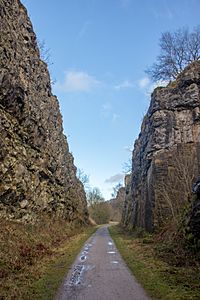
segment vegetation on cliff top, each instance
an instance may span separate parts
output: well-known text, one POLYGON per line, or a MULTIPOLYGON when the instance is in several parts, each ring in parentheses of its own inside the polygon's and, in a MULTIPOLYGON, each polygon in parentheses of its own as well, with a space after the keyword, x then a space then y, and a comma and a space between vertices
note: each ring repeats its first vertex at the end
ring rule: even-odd
POLYGON ((173 32, 169 32, 169 31, 162 33, 160 40, 160 54, 157 58, 157 62, 147 69, 146 72, 151 78, 154 81, 165 80, 169 80, 176 79, 182 70, 183 71, 186 66, 192 62, 200 59, 200 26, 198 26, 193 29, 193 32, 189 32, 188 28, 182 28, 177 30, 173 32))

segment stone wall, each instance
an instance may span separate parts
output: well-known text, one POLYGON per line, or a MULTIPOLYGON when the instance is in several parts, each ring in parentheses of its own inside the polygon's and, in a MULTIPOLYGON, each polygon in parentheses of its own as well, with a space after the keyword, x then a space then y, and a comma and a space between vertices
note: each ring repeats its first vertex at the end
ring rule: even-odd
POLYGON ((10 218, 28 221, 36 219, 40 213, 55 214, 71 221, 87 222, 88 217, 85 193, 82 184, 76 177, 76 169, 73 162, 73 158, 69 151, 66 138, 63 133, 62 119, 57 98, 52 94, 49 74, 46 63, 41 60, 35 34, 26 10, 19 0, 0 0, 0 26, 1 30, 0 41, 0 157, 0 214, 10 218))
POLYGON ((177 213, 178 205, 187 201, 188 194, 191 190, 193 182, 200 172, 200 60, 188 66, 177 79, 166 87, 162 87, 156 88, 152 94, 150 106, 141 126, 141 131, 138 138, 135 143, 133 152, 132 163, 131 190, 131 197, 125 203, 125 209, 123 213, 122 223, 126 225, 137 226, 142 227, 150 231, 167 219, 172 217, 173 214, 177 213))

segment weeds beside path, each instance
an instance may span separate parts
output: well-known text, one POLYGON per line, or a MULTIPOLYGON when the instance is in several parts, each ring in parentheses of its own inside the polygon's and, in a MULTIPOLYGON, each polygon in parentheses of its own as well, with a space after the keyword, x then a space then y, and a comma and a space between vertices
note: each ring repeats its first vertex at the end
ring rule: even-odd
POLYGON ((53 299, 64 277, 84 243, 95 230, 95 227, 75 227, 64 221, 59 221, 47 219, 40 224, 34 225, 23 225, 18 223, 0 220, 0 299, 3 300, 19 299, 28 300, 32 299, 36 300, 53 299))
POLYGON ((172 300, 188 300, 190 299, 195 300, 199 299, 200 291, 200 274, 197 266, 182 266, 174 265, 163 260, 159 257, 155 248, 156 246, 152 237, 148 236, 140 238, 135 238, 131 234, 126 232, 118 226, 113 226, 109 228, 109 230, 112 237, 115 242, 117 247, 128 266, 132 272, 148 293, 153 299, 172 300))

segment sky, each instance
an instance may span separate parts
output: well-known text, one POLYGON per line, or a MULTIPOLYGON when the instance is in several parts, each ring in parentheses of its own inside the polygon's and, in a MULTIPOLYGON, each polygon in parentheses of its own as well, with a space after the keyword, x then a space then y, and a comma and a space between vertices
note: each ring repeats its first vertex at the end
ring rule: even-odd
POLYGON ((154 63, 159 52, 159 39, 162 32, 176 30, 181 27, 187 27, 191 30, 199 24, 200 14, 200 0, 53 0, 22 0, 32 21, 38 40, 45 43, 45 48, 50 50, 49 68, 53 84, 52 86, 53 92, 58 98, 63 119, 64 132, 67 137, 70 150, 74 157, 76 166, 89 176, 91 187, 99 187, 105 199, 110 199, 113 187, 124 180, 124 164, 131 159, 134 143, 140 131, 142 119, 149 106, 151 93, 154 85, 146 75, 145 70, 154 63))

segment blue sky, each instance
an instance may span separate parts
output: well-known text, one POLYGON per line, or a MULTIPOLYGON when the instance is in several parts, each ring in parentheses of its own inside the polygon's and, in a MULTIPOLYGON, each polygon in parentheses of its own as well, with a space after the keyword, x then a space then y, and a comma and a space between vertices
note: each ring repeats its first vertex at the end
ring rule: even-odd
POLYGON ((199 24, 200 12, 200 0, 194 0, 56 0, 22 0, 28 11, 39 41, 44 41, 51 54, 50 60, 53 64, 49 67, 52 79, 55 83, 52 90, 58 97, 63 118, 64 131, 68 139, 70 150, 74 156, 76 166, 90 176, 90 184, 100 188, 105 198, 109 200, 112 189, 123 177, 123 166, 131 157, 130 149, 133 149, 133 144, 139 133, 142 119, 148 107, 150 99, 150 93, 153 85, 147 77, 144 70, 155 61, 156 57, 159 53, 159 39, 162 32, 169 30, 175 30, 180 27, 186 26, 190 29, 199 24))

